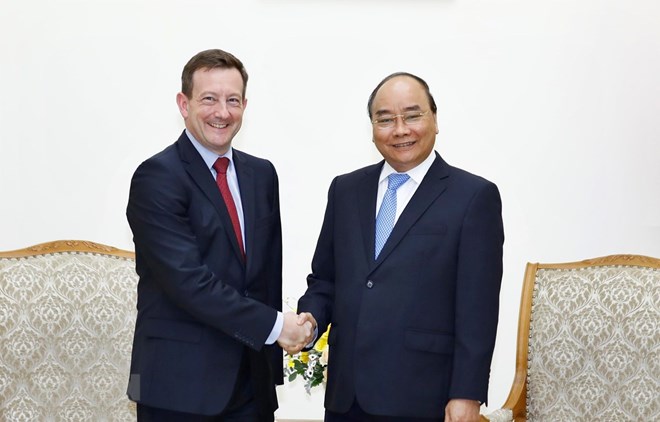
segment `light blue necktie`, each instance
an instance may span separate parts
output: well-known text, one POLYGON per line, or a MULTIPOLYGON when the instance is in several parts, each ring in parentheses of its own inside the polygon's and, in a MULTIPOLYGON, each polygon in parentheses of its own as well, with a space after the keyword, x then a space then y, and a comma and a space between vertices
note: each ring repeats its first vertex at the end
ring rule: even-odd
POLYGON ((407 174, 392 173, 388 177, 388 186, 376 218, 375 253, 375 258, 377 259, 394 226, 395 217, 397 208, 397 199, 396 190, 402 185, 411 177, 407 174))

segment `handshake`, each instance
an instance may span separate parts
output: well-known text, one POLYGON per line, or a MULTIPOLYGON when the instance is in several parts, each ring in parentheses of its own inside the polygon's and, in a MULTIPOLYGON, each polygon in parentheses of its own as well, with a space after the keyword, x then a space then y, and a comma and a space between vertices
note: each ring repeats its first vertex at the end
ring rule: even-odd
POLYGON ((315 319, 311 313, 304 312, 297 315, 293 312, 288 312, 283 315, 284 319, 283 326, 281 333, 276 342, 288 353, 292 355, 299 352, 314 340, 315 331, 317 324, 315 319))

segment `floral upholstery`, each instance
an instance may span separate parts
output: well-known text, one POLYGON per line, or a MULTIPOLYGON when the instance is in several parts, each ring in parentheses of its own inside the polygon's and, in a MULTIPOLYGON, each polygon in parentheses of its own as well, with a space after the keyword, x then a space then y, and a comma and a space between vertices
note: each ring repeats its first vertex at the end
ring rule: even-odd
POLYGON ((517 399, 515 384, 504 408, 489 416, 490 421, 512 420, 511 408, 523 409, 528 421, 660 421, 660 260, 645 257, 628 255, 608 257, 571 264, 529 264, 525 292, 531 293, 528 321, 524 321, 525 297, 521 306, 521 327, 519 331, 519 361, 521 357, 521 336, 526 337, 527 347, 526 365, 524 377, 515 377, 526 382, 517 399))
POLYGON ((132 253, 90 242, 68 241, 44 244, 19 251, 0 253, 0 420, 13 421, 132 421, 136 420, 134 404, 127 399, 126 390, 135 317, 136 286, 137 280, 132 253))

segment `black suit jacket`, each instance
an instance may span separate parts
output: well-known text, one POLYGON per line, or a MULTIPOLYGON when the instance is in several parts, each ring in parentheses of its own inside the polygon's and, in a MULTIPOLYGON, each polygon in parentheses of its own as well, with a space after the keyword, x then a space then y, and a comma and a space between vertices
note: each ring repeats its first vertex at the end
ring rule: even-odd
POLYGON ((276 346, 263 346, 276 321, 276 309, 281 311, 281 230, 277 174, 271 163, 233 149, 233 159, 239 182, 244 213, 246 257, 243 261, 226 207, 210 171, 184 132, 174 144, 142 163, 133 176, 127 210, 127 217, 134 236, 137 272, 140 278, 138 286, 138 307, 128 392, 130 398, 145 405, 182 412, 201 414, 218 414, 226 407, 238 378, 248 374, 238 374, 242 356, 250 354, 261 402, 271 412, 277 407, 274 385, 282 382, 282 351, 276 346))
POLYGON ((374 260, 375 210, 378 182, 383 162, 335 178, 330 186, 326 212, 308 280, 308 290, 298 303, 299 311, 309 311, 316 317, 321 331, 331 322, 328 378, 325 405, 328 410, 342 413, 347 411, 355 398, 367 413, 387 416, 442 418, 449 398, 462 398, 486 401, 490 366, 495 341, 502 268, 503 228, 500 197, 497 187, 487 180, 450 166, 436 152, 436 158, 425 177, 398 220, 378 259, 374 260))

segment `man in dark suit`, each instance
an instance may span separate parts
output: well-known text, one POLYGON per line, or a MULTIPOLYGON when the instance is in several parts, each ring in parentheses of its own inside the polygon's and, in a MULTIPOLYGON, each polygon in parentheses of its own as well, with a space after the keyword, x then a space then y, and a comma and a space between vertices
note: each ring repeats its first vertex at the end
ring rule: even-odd
POLYGON ((138 309, 128 390, 129 397, 138 403, 138 421, 273 421, 276 407, 275 383, 282 383, 282 352, 275 342, 293 353, 307 344, 312 336, 311 324, 299 324, 294 313, 281 314, 282 250, 278 179, 272 163, 231 148, 231 141, 241 126, 246 100, 247 71, 236 57, 221 50, 206 50, 192 57, 182 72, 182 91, 177 96, 177 104, 187 127, 175 143, 141 164, 132 178, 127 215, 134 236, 137 272, 140 278, 138 286, 138 309))
POLYGON ((421 78, 407 73, 398 73, 386 77, 374 90, 368 102, 368 110, 373 126, 373 140, 384 161, 335 178, 330 186, 325 216, 308 280, 308 289, 297 305, 321 333, 331 321, 328 375, 325 403, 327 421, 407 422, 416 421, 478 421, 480 402, 486 402, 490 367, 496 334, 504 236, 499 191, 493 183, 447 164, 433 149, 437 132, 436 105, 427 85, 421 78))

